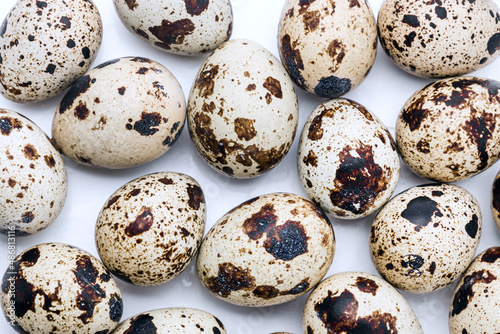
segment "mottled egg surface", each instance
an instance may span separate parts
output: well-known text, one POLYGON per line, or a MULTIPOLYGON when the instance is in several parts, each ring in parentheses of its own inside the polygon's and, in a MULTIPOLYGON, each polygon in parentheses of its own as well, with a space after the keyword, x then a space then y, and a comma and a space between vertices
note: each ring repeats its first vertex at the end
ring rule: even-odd
POLYGON ((63 98, 53 118, 52 131, 53 139, 64 155, 73 160, 83 164, 116 169, 136 166, 152 161, 166 152, 174 143, 182 131, 186 114, 185 98, 181 87, 170 71, 155 61, 140 57, 125 57, 111 60, 100 65, 90 71, 73 85, 63 98))
POLYGON ((154 310, 138 314, 122 322, 113 332, 113 334, 151 333, 164 334, 185 333, 222 334, 226 334, 225 326, 218 318, 208 312, 197 309, 189 308, 167 308, 154 310))
POLYGON ((298 152, 298 172, 303 187, 309 197, 326 211, 340 218, 360 218, 375 212, 389 199, 395 188, 399 179, 400 167, 399 156, 393 138, 385 126, 378 118, 363 106, 353 101, 345 99, 334 99, 320 104, 310 115, 304 126, 300 140, 298 152))
POLYGON ((455 185, 439 184, 413 187, 394 197, 378 213, 371 227, 370 240, 370 250, 372 259, 378 271, 396 288, 416 293, 425 293, 441 289, 456 280, 465 270, 473 258, 479 242, 482 224, 480 208, 474 197, 464 189, 455 185))
POLYGON ((88 70, 98 51, 102 40, 102 24, 100 15, 97 8, 91 0, 75 0, 70 2, 62 0, 39 1, 25 0, 19 0, 11 9, 0 27, 0 93, 5 97, 16 102, 34 102, 44 100, 60 93, 74 82, 88 70))
POLYGON ((498 317, 498 309, 500 305, 500 247, 491 247, 477 256, 463 275, 457 285, 450 305, 449 322, 450 334, 477 333, 496 333, 500 332, 500 320, 498 317))
POLYGON ((500 155, 500 120, 500 82, 494 80, 472 77, 458 77, 436 81, 414 93, 405 104, 398 117, 396 127, 396 140, 399 151, 406 164, 416 173, 429 179, 441 182, 451 182, 460 181, 475 175, 486 169, 496 162, 500 155))
POLYGON ((33 234, 42 230, 51 224, 57 217, 61 211, 65 202, 67 191, 67 179, 65 166, 60 154, 43 131, 34 123, 20 114, 0 108, 0 233, 20 236, 33 234))
POLYGON ((491 193, 491 209, 494 221, 496 225, 498 230, 500 231, 500 170, 496 175, 494 180, 493 183, 491 193))
POLYGON ((360 85, 370 71, 374 63, 377 51, 377 33, 376 22, 368 1, 352 0, 347 1, 331 0, 287 0, 284 5, 278 31, 278 43, 281 59, 291 77, 298 86, 309 92, 325 98, 334 98, 345 94, 360 85))
POLYGON ((160 0, 114 0, 114 4, 119 17, 128 30, 138 37, 167 52, 184 55, 194 55, 214 50, 221 44, 230 38, 232 31, 232 12, 230 0, 172 0, 167 2, 160 0))
POLYGON ((500 54, 500 10, 493 0, 469 1, 458 0, 434 1, 406 0, 408 1, 385 0, 380 9, 378 19, 378 27, 381 44, 388 55, 399 67, 412 74, 425 77, 448 77, 466 74, 481 68, 493 62, 500 54))
POLYGON ((333 229, 327 217, 321 209, 309 200, 297 195, 285 193, 277 193, 259 196, 241 204, 220 218, 207 234, 201 246, 197 260, 197 274, 203 285, 215 296, 230 303, 247 306, 265 306, 277 304, 292 300, 307 292, 321 280, 328 270, 333 260, 335 249, 335 239, 333 229))
POLYGON ((186 268, 196 253, 204 234, 206 209, 204 195, 198 183, 190 176, 173 172, 159 172, 137 178, 121 187, 110 196, 100 213, 97 221, 95 233, 97 247, 100 257, 104 264, 113 274, 129 283, 148 286, 164 283, 174 278, 186 268))
POLYGON ((320 283, 312 292, 306 302, 303 315, 303 327, 304 333, 312 334, 327 333, 394 333, 423 334, 419 321, 408 303, 398 291, 383 279, 367 273, 359 272, 342 272, 329 277, 320 283))
POLYGON ((58 333, 80 333, 84 334, 105 333, 111 332, 118 324, 122 315, 123 305, 120 290, 108 270, 94 257, 88 253, 75 247, 59 243, 47 243, 34 246, 22 252, 7 269, 3 277, 1 299, 2 309, 9 323, 20 333, 37 333, 41 334, 58 333))
POLYGON ((298 123, 298 103, 293 84, 279 61, 267 50, 257 43, 242 38, 223 43, 203 64, 197 75, 190 94, 188 104, 188 121, 190 134, 195 147, 204 159, 216 170, 228 176, 239 178, 248 178, 257 176, 269 170, 278 164, 288 152, 294 139, 298 123))

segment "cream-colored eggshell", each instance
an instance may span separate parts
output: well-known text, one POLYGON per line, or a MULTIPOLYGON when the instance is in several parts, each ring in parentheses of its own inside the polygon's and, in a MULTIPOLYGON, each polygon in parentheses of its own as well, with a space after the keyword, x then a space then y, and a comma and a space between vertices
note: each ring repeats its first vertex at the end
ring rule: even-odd
POLYGON ((469 1, 456 0, 438 1, 421 1, 411 0, 405 1, 385 0, 380 8, 378 18, 378 27, 381 44, 388 55, 400 68, 414 75, 426 77, 448 77, 462 75, 479 69, 493 62, 500 54, 500 10, 493 0, 469 1))
POLYGON ((441 182, 453 182, 460 181, 480 173, 496 162, 500 156, 500 91, 500 82, 494 80, 471 77, 457 77, 437 81, 419 90, 407 101, 398 117, 396 127, 396 140, 399 151, 406 164, 416 173, 429 179, 441 182))
POLYGON ((137 178, 122 186, 110 196, 99 215, 96 226, 95 235, 98 252, 104 265, 116 276, 132 284, 148 286, 162 284, 174 278, 186 268, 194 257, 203 237, 205 225, 206 206, 202 190, 197 182, 188 175, 172 172, 159 172, 137 178))
POLYGON ((491 209, 494 221, 496 225, 498 230, 500 231, 500 170, 495 177, 492 187, 491 196, 491 209))
POLYGON ((335 99, 320 104, 310 115, 304 126, 301 136, 298 152, 298 172, 303 187, 310 198, 327 212, 341 218, 352 219, 366 216, 378 210, 391 196, 398 182, 400 170, 399 156, 393 138, 383 123, 373 114, 361 105, 353 101, 345 99, 335 99))
POLYGON ((186 115, 185 98, 181 87, 175 77, 162 65, 152 60, 139 57, 126 57, 108 61, 94 68, 76 82, 63 98, 54 116, 52 127, 53 139, 64 155, 83 164, 116 169, 136 166, 152 161, 166 152, 174 143, 182 131, 186 115))
POLYGON ((65 166, 60 154, 43 131, 34 123, 20 114, 0 108, 0 201, 1 205, 0 214, 0 232, 11 235, 30 235, 38 232, 50 225, 57 217, 61 211, 65 202, 67 191, 67 179, 65 166))
POLYGON ((303 316, 303 326, 304 334, 333 333, 390 333, 423 334, 419 321, 408 303, 402 295, 388 283, 377 276, 361 272, 343 272, 328 277, 317 286, 310 295, 305 306, 303 316))
POLYGON ((278 31, 278 43, 281 59, 291 77, 298 86, 309 92, 325 98, 335 98, 347 93, 361 84, 370 71, 374 63, 377 51, 377 31, 375 18, 368 1, 354 0, 345 1, 333 0, 287 0, 284 5, 278 31))
POLYGON ((195 147, 204 159, 216 170, 225 175, 237 178, 249 178, 262 174, 277 165, 288 152, 294 139, 298 123, 298 103, 293 84, 279 61, 267 50, 257 43, 247 40, 239 39, 229 41, 223 44, 208 58, 199 71, 190 93, 188 104, 188 121, 190 134, 195 147))
POLYGON ((218 318, 208 312, 197 309, 189 308, 182 308, 167 308, 154 310, 142 313, 125 320, 116 328, 113 334, 142 333, 171 334, 177 333, 226 334, 225 326, 218 318))
POLYGON ((276 193, 259 196, 241 204, 220 218, 210 230, 202 243, 197 260, 197 274, 203 285, 215 296, 230 303, 247 306, 265 306, 283 303, 297 298, 315 286, 327 272, 333 260, 335 249, 335 239, 333 229, 328 219, 322 210, 312 202, 300 196, 286 193, 276 193))
POLYGON ((116 10, 121 20, 128 30, 138 37, 163 50, 172 53, 184 55, 194 55, 214 50, 221 44, 230 38, 232 31, 232 8, 229 0, 206 0, 202 1, 184 0, 171 0, 167 2, 160 0, 113 0, 116 10))
POLYGON ((98 9, 91 0, 75 0, 70 2, 62 0, 39 1, 25 0, 19 0, 10 10, 0 28, 0 93, 5 97, 16 102, 32 102, 44 100, 60 93, 74 82, 88 70, 100 47, 102 39, 102 23, 98 9))
POLYGON ((457 285, 450 305, 449 322, 450 334, 459 334, 468 333, 481 334, 496 333, 500 332, 500 320, 498 316, 498 310, 500 306, 500 247, 491 247, 477 256, 463 275, 457 285))
POLYGON ((89 334, 111 332, 119 323, 123 310, 123 304, 119 288, 110 273, 94 256, 78 248, 60 243, 47 243, 34 246, 22 252, 7 269, 3 277, 1 300, 3 312, 11 326, 21 333, 36 333, 40 334, 59 333, 74 333, 89 334))
POLYGON ((443 288, 458 278, 465 270, 473 258, 481 236, 482 220, 479 205, 473 196, 463 188, 454 185, 442 184, 429 185, 413 187, 391 199, 378 213, 372 225, 370 236, 370 247, 371 257, 377 269, 387 281, 397 288, 416 293, 427 293, 443 288))

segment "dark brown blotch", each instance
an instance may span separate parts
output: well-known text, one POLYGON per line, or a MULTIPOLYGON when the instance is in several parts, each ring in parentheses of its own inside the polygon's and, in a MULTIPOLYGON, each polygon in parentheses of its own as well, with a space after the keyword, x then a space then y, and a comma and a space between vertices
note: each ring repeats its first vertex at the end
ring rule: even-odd
POLYGON ((410 26, 415 28, 420 26, 420 23, 417 16, 416 15, 412 15, 406 14, 408 15, 404 15, 403 18, 402 22, 409 25, 410 26))
POLYGON ((258 286, 252 291, 253 295, 259 298, 266 299, 271 299, 276 297, 280 295, 280 293, 279 289, 269 285, 260 285, 262 286, 258 286))
POLYGON ((302 70, 304 70, 304 66, 303 61, 300 54, 300 51, 292 47, 292 43, 290 35, 286 34, 281 39, 279 46, 280 46, 279 50, 281 58, 282 59, 286 69, 295 84, 304 89, 306 88, 306 82, 301 73, 302 70))
POLYGON ((341 64, 345 56, 345 47, 343 43, 337 39, 332 40, 329 45, 327 50, 329 55, 336 64, 339 65, 341 64))
POLYGON ((123 313, 123 301, 121 297, 116 293, 113 293, 108 303, 109 307, 109 315, 110 319, 114 322, 119 322, 123 313))
POLYGON ((23 153, 26 158, 27 159, 32 161, 37 160, 40 156, 34 146, 30 144, 27 144, 23 149, 23 153))
POLYGON ((134 9, 138 7, 138 4, 136 0, 125 0, 125 2, 130 10, 136 10, 134 9))
POLYGON ((62 100, 59 106, 59 113, 61 114, 71 107, 74 102, 79 96, 87 91, 90 87, 92 83, 95 83, 95 79, 91 79, 89 75, 85 75, 76 81, 65 95, 62 100))
POLYGON ((155 43, 155 45, 164 49, 171 49, 171 44, 182 44, 186 36, 192 34, 195 29, 194 23, 190 19, 187 18, 179 20, 173 22, 163 19, 161 25, 153 27, 148 28, 151 33, 162 42, 155 43))
POLYGON ((142 112, 140 120, 134 123, 133 127, 130 126, 126 129, 132 129, 132 128, 142 136, 150 136, 154 134, 160 130, 157 127, 161 124, 162 118, 161 114, 157 112, 153 112, 149 113, 145 112, 142 112))
POLYGON ((307 155, 303 158, 303 162, 306 166, 317 167, 318 165, 318 157, 314 152, 313 150, 310 150, 307 155))
POLYGON ((268 203, 261 207, 261 208, 258 212, 253 214, 250 218, 247 218, 243 224, 243 230, 245 234, 247 234, 250 239, 255 240, 259 239, 273 227, 275 226, 278 218, 275 211, 273 204, 268 203))
POLYGON ((129 224, 125 229, 125 234, 129 237, 133 237, 141 234, 146 232, 150 229, 154 222, 154 217, 152 213, 152 209, 144 206, 141 210, 139 214, 134 221, 129 224))
POLYGON ((361 276, 356 278, 356 285, 359 290, 365 293, 367 293, 371 294, 375 297, 379 286, 378 285, 374 280, 365 277, 361 277, 361 276))
POLYGON ((305 31, 307 32, 311 32, 315 31, 318 27, 321 21, 321 13, 317 10, 315 11, 307 11, 302 14, 302 18, 304 25, 305 31))
POLYGON ((56 163, 56 162, 53 156, 51 154, 50 156, 46 155, 45 157, 44 155, 44 160, 48 167, 51 168, 55 167, 56 163))
POLYGON ((271 77, 267 77, 263 85, 264 88, 269 91, 269 93, 273 95, 275 97, 281 99, 283 96, 281 85, 279 80, 276 79, 271 77))
POLYGON ((472 217, 472 218, 469 223, 466 224, 465 229, 467 233, 471 238, 475 238, 479 229, 479 219, 477 215, 475 213, 472 217))
POLYGON ((123 334, 146 334, 144 333, 153 334, 157 334, 158 330, 154 323, 154 317, 148 314, 141 314, 134 317, 130 320, 130 325, 128 329, 123 334))
POLYGON ((0 133, 3 135, 10 135, 13 129, 19 130, 23 127, 21 121, 15 118, 7 117, 1 117, 0 120, 0 133))
POLYGON ((464 123, 463 128, 468 135, 472 140, 477 147, 480 162, 477 168, 480 171, 484 170, 489 164, 488 142, 493 138, 493 133, 495 129, 496 125, 496 120, 495 116, 489 113, 482 113, 479 115, 472 114, 470 119, 464 123))
POLYGON ((120 195, 116 195, 118 196, 115 196, 108 200, 107 205, 106 203, 105 209, 108 209, 119 200, 121 196, 120 195))
POLYGON ((201 206, 201 205, 205 203, 205 200, 203 192, 201 188, 197 185, 193 184, 189 184, 187 189, 188 197, 189 197, 188 204, 193 210, 199 210, 201 206))
POLYGON ((89 110, 84 102, 80 101, 77 107, 75 107, 74 112, 75 117, 76 117, 80 120, 86 120, 90 113, 90 110, 89 110))
POLYGON ((473 288, 475 284, 489 284, 497 279, 493 274, 486 270, 479 270, 481 271, 476 271, 464 277, 462 283, 458 289, 455 293, 452 303, 451 317, 458 315, 468 307, 469 303, 474 296, 474 292, 473 288))
POLYGON ((219 65, 214 66, 205 70, 199 75, 195 82, 195 87, 199 89, 200 93, 199 93, 201 97, 205 98, 213 94, 214 90, 215 82, 214 80, 219 72, 219 65))
POLYGON ((499 258, 500 260, 500 247, 491 247, 486 250, 481 257, 481 262, 492 263, 496 262, 499 258))
POLYGON ((165 177, 166 178, 162 178, 158 180, 161 183, 166 185, 170 185, 174 184, 174 181, 172 179, 165 177))
POLYGON ((77 304, 77 308, 83 312, 78 318, 85 324, 91 322, 94 314, 94 310, 96 305, 101 302, 106 295, 97 281, 100 272, 94 266, 90 257, 86 255, 83 255, 78 258, 76 262, 76 268, 72 270, 73 274, 75 275, 76 281, 79 285, 81 289, 78 293, 76 300, 77 304))
POLYGON ((237 267, 230 263, 227 262, 219 264, 218 276, 207 279, 207 287, 214 293, 222 297, 228 297, 232 291, 234 291, 253 289, 255 286, 255 278, 250 275, 250 270, 237 267))
POLYGON ((276 258, 285 261, 289 261, 303 254, 308 252, 308 241, 309 237, 307 237, 304 227, 299 222, 293 221, 288 221, 284 224, 276 227, 270 230, 267 234, 267 238, 264 242, 264 246, 267 252, 271 254, 276 258))
POLYGON ((246 118, 241 118, 239 117, 234 120, 234 130, 237 135, 239 140, 243 140, 248 141, 254 138, 257 134, 257 132, 253 124, 254 124, 255 120, 248 119, 246 118))
POLYGON ((189 14, 193 16, 197 16, 204 12, 207 8, 209 4, 209 0, 184 0, 185 5, 188 13, 189 14))

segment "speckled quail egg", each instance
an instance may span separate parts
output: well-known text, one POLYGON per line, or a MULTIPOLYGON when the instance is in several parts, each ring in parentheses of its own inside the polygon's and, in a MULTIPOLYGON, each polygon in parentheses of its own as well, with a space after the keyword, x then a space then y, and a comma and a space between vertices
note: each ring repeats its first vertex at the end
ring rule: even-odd
POLYGON ((287 0, 284 5, 279 25, 278 38, 279 50, 282 62, 295 83, 304 90, 322 97, 333 98, 343 95, 360 85, 370 71, 374 63, 377 51, 377 33, 376 22, 368 1, 352 0, 347 1, 331 0, 287 0))
POLYGON ((488 65, 500 55, 500 10, 493 0, 473 0, 423 1, 411 0, 405 1, 385 0, 379 10, 378 27, 381 44, 388 55, 400 68, 415 75, 426 77, 448 77, 466 74, 488 65))
POLYGON ((60 93, 74 82, 87 71, 99 50, 102 39, 102 24, 100 15, 97 8, 91 0, 75 0, 70 2, 62 0, 39 1, 25 0, 19 0, 11 9, 0 27, 0 92, 4 97, 17 102, 32 102, 44 100, 60 93))
POLYGON ((500 121, 500 82, 494 80, 471 77, 457 77, 437 81, 419 90, 407 101, 398 117, 396 127, 396 140, 399 151, 406 164, 416 173, 429 179, 441 182, 453 182, 463 180, 477 174, 486 169, 496 162, 500 156, 500 121))
POLYGON ((492 188, 491 195, 491 207, 493 218, 498 229, 500 230, 500 170, 495 177, 492 188))
POLYGON ((33 234, 47 227, 57 218, 63 207, 67 192, 67 179, 65 166, 60 154, 43 131, 34 123, 18 113, 0 108, 0 229, 1 233, 20 236, 33 234))
POLYGON ((167 2, 158 0, 114 0, 116 10, 121 20, 128 30, 138 37, 161 49, 172 53, 184 55, 194 55, 214 50, 231 36, 232 30, 232 12, 230 0, 171 0, 167 2))
POLYGON ((110 196, 100 213, 97 222, 95 232, 97 248, 104 265, 116 276, 132 284, 148 286, 164 283, 174 278, 188 266, 198 249, 204 234, 206 209, 204 195, 198 183, 188 175, 172 172, 159 172, 137 178, 121 187, 110 196))
POLYGON ((395 288, 379 277, 364 272, 342 272, 329 277, 320 283, 309 296, 304 309, 303 318, 303 325, 304 333, 312 334, 325 333, 394 333, 423 334, 419 321, 407 301, 395 288))
POLYGON ((498 316, 498 309, 500 305, 500 247, 491 247, 477 256, 463 275, 456 287, 450 307, 449 322, 450 334, 477 333, 496 333, 500 332, 500 320, 498 316))
POLYGON ((122 315, 123 305, 120 290, 108 270, 92 255, 78 248, 60 243, 47 243, 34 246, 21 253, 8 267, 3 277, 1 299, 2 309, 7 320, 14 329, 21 333, 37 333, 41 334, 58 333, 80 333, 84 334, 105 333, 111 332, 118 324, 122 315))
POLYGON ((309 200, 297 195, 285 193, 274 193, 253 198, 239 205, 219 219, 209 231, 201 245, 197 260, 197 274, 203 285, 215 296, 230 303, 246 306, 267 306, 286 302, 301 296, 317 284, 327 272, 333 260, 335 249, 335 239, 333 229, 327 217, 321 209, 309 200))
POLYGON ((189 308, 167 308, 154 310, 138 314, 122 322, 112 334, 153 333, 161 334, 180 333, 226 334, 225 328, 222 322, 216 317, 208 312, 197 309, 189 308))
POLYGON ((125 57, 111 60, 100 65, 90 71, 73 85, 63 98, 53 118, 52 131, 53 139, 64 155, 82 164, 116 169, 136 166, 152 161, 166 152, 174 143, 181 133, 186 115, 185 98, 181 87, 175 77, 162 65, 152 60, 139 57, 125 57))
POLYGON ((293 84, 280 62, 267 50, 257 43, 243 39, 229 41, 219 46, 205 62, 199 71, 190 93, 188 104, 188 121, 191 138, 196 148, 203 158, 216 170, 225 175, 237 178, 248 178, 257 176, 269 170, 278 164, 288 152, 294 139, 298 123, 298 103, 293 84))
POLYGON ((480 208, 474 197, 464 189, 454 185, 440 184, 413 187, 391 199, 378 213, 371 227, 370 240, 370 247, 371 257, 377 269, 387 281, 397 288, 416 293, 424 293, 441 289, 456 280, 465 270, 473 258, 480 239, 482 222, 480 208))
POLYGON ((298 169, 301 182, 308 196, 326 211, 340 218, 358 218, 366 216, 376 211, 389 199, 395 188, 399 179, 400 165, 399 156, 393 138, 387 129, 376 116, 361 105, 353 101, 345 99, 335 99, 320 104, 310 115, 304 126, 300 140, 298 154, 298 169))

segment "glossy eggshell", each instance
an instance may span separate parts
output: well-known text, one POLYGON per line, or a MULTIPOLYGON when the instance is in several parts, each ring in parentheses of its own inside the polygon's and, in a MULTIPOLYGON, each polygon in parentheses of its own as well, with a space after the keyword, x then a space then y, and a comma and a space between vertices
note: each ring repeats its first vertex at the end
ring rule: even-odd
POLYGON ((53 139, 64 155, 73 160, 83 164, 115 169, 137 166, 154 160, 166 152, 174 143, 182 131, 186 113, 185 98, 181 87, 175 77, 162 65, 152 60, 139 57, 125 57, 108 61, 94 68, 76 82, 64 96, 54 116, 52 127, 53 139))
POLYGON ((498 316, 498 309, 500 306, 500 247, 492 247, 487 249, 477 256, 463 275, 457 285, 450 305, 449 322, 450 334, 477 333, 496 333, 500 332, 500 320, 498 316))
POLYGON ((440 289, 450 284, 463 273, 473 258, 480 239, 482 227, 482 220, 479 205, 473 196, 463 188, 454 185, 440 184, 413 187, 391 199, 378 213, 372 225, 370 236, 370 247, 371 257, 378 271, 396 288, 416 293, 426 293, 440 289))
POLYGON ((225 326, 218 318, 208 312, 197 309, 189 308, 168 308, 153 310, 136 315, 122 322, 113 332, 113 334, 145 333, 168 334, 180 333, 221 334, 226 334, 225 326))
POLYGON ((224 43, 208 58, 199 71, 190 93, 188 104, 188 121, 191 138, 196 148, 203 158, 216 170, 225 175, 237 178, 248 178, 257 176, 269 170, 278 164, 288 152, 294 139, 298 123, 298 102, 292 82, 278 60, 267 50, 257 43, 242 38, 224 43))
POLYGON ((128 30, 138 37, 161 49, 171 53, 186 55, 194 55, 214 50, 231 36, 233 19, 230 0, 206 0, 202 1, 196 0, 171 0, 167 2, 160 0, 114 0, 114 4, 119 17, 128 30))
POLYGON ((419 90, 407 101, 398 117, 396 127, 396 140, 399 151, 405 163, 416 173, 429 179, 441 182, 453 182, 460 181, 475 175, 485 170, 497 161, 500 155, 500 120, 500 82, 494 80, 472 77, 457 77, 437 81, 419 90))
POLYGON ((310 115, 304 126, 300 140, 298 154, 298 171, 302 185, 309 197, 326 211, 336 217, 350 219, 364 217, 378 210, 391 196, 398 182, 400 170, 400 161, 393 138, 383 123, 373 114, 361 105, 353 101, 345 99, 335 99, 320 104, 310 115))
POLYGON ((123 304, 119 288, 109 272, 97 259, 90 254, 75 247, 59 243, 47 243, 34 246, 22 252, 9 267, 3 277, 1 299, 2 309, 8 321, 15 330, 21 333, 36 333, 40 334, 59 333, 76 333, 89 334, 111 332, 119 323, 123 310, 123 304))
POLYGON ((425 77, 448 77, 462 75, 479 69, 493 62, 500 54, 500 10, 493 0, 471 1, 454 0, 442 1, 423 1, 411 0, 405 1, 385 0, 380 9, 378 19, 378 27, 381 44, 388 55, 400 68, 412 74, 425 77))
POLYGON ((335 239, 332 226, 323 211, 313 203, 301 196, 285 193, 277 193, 259 196, 241 204, 220 218, 210 230, 202 243, 197 260, 197 274, 203 285, 215 296, 230 303, 246 306, 265 306, 283 303, 297 298, 315 286, 327 272, 333 260, 335 249, 335 239))
POLYGON ((305 334, 334 333, 392 333, 423 334, 419 321, 408 303, 402 295, 388 283, 379 277, 364 272, 343 272, 328 277, 315 288, 307 300, 303 315, 303 329, 305 334))
POLYGON ((173 172, 159 172, 137 178, 122 186, 110 196, 100 213, 97 221, 95 233, 97 249, 104 265, 119 278, 133 284, 148 286, 162 284, 174 278, 186 268, 193 258, 202 240, 205 226, 206 205, 203 193, 198 183, 190 176, 173 172))
POLYGON ((20 114, 0 108, 0 177, 0 232, 10 236, 14 233, 18 236, 34 234, 48 227, 57 217, 61 211, 65 202, 67 193, 67 179, 65 166, 60 154, 43 131, 34 123, 20 114))
POLYGON ((19 0, 10 10, 0 28, 0 93, 5 97, 16 102, 34 102, 47 99, 60 93, 74 82, 88 70, 100 47, 102 39, 102 24, 100 15, 97 8, 91 0, 76 0, 69 2, 62 0, 41 1, 19 0))
POLYGON ((377 33, 376 22, 368 1, 351 0, 347 1, 331 0, 287 0, 284 5, 278 31, 278 43, 281 59, 291 77, 298 86, 309 92, 325 98, 334 98, 345 94, 360 85, 370 71, 374 63, 377 51, 377 33))

